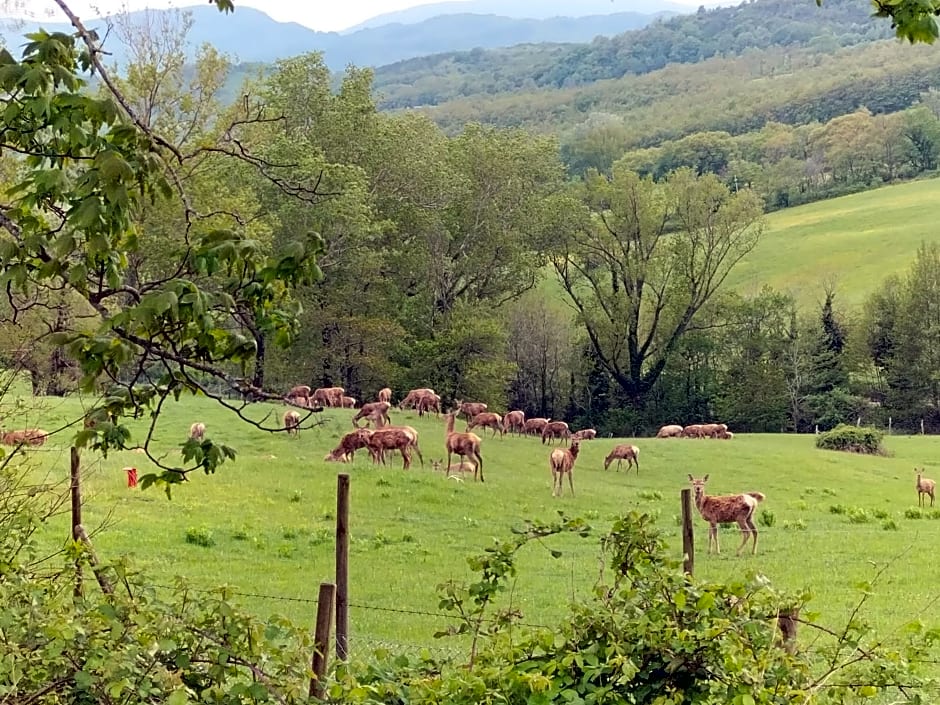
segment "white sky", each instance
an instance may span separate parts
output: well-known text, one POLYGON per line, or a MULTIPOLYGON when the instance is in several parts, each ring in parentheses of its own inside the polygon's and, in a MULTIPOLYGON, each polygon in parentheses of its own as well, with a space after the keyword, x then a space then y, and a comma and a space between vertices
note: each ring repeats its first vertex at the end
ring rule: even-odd
MULTIPOLYGON (((293 21, 320 31, 336 31, 345 29, 380 14, 428 3, 420 0, 347 0, 343 1, 315 0, 235 0, 235 4, 252 7, 261 10, 278 21, 293 21)), ((189 6, 195 4, 190 0, 72 0, 67 3, 80 17, 87 18, 112 13, 126 7, 132 10, 148 7, 160 8, 189 6)), ((65 18, 50 0, 0 0, 0 8, 4 8, 6 16, 23 16, 42 17, 57 21, 65 18)), ((677 3, 695 8, 702 4, 702 0, 670 0, 677 3)), ((573 7, 578 0, 572 0, 573 7)), ((705 2, 707 6, 715 2, 705 2)))

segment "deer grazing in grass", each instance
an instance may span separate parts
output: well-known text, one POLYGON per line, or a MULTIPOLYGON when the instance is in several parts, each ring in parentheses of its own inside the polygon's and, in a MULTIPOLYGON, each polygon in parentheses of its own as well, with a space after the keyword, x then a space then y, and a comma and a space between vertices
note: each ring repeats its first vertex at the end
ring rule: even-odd
POLYGON ((570 443, 570 447, 566 449, 560 448, 553 450, 550 456, 550 464, 552 472, 553 484, 552 497, 556 496, 556 487, 557 489, 557 497, 563 495, 563 480, 566 473, 568 476, 570 489, 573 496, 574 494, 573 481, 573 467, 579 452, 579 442, 576 440, 570 443))
POLYGON ((493 431, 493 438, 498 432, 501 437, 504 433, 503 426, 503 419, 499 414, 491 412, 481 412, 473 417, 468 423, 467 430, 472 431, 475 427, 480 427, 484 429, 484 435, 487 427, 493 431))
POLYGON ((359 428, 346 434, 340 440, 338 446, 325 456, 324 460, 328 462, 348 462, 354 459, 354 455, 356 450, 364 448, 369 449, 369 439, 373 432, 371 429, 363 428, 359 428))
POLYGON ((634 464, 638 476, 639 467, 638 463, 639 447, 628 444, 621 444, 616 446, 607 456, 604 463, 604 470, 608 469, 613 460, 617 459, 617 470, 620 470, 623 460, 627 460, 628 464, 627 473, 634 464))
POLYGON ((930 507, 934 506, 935 492, 935 480, 922 477, 923 469, 914 468, 917 475, 916 487, 918 495, 918 506, 923 506, 926 502, 924 495, 930 496, 930 507))
POLYGON ((564 440, 567 443, 571 435, 568 424, 563 421, 550 421, 542 428, 541 435, 541 440, 544 445, 548 439, 550 445, 554 443, 554 439, 564 440))
POLYGON ((720 553, 718 538, 718 523, 737 522, 742 532, 742 542, 737 550, 738 556, 747 543, 752 534, 753 542, 752 554, 756 554, 758 538, 758 532, 753 520, 753 515, 759 502, 766 498, 762 492, 748 492, 734 495, 716 496, 707 496, 704 485, 709 479, 708 473, 701 479, 695 479, 690 473, 688 477, 694 491, 695 502, 702 516, 709 524, 708 552, 711 553, 712 542, 714 542, 716 553, 720 553))
POLYGON ((283 416, 283 422, 284 426, 287 430, 288 435, 298 435, 301 418, 299 413, 292 410, 287 410, 283 416))
POLYGON ((377 428, 383 426, 390 424, 390 418, 388 413, 391 406, 390 402, 382 401, 365 403, 352 418, 352 423, 355 427, 359 427, 358 420, 365 418, 367 422, 372 422, 377 428))
POLYGON ((484 482, 483 467, 483 460, 480 452, 481 440, 476 434, 469 432, 460 433, 454 431, 454 426, 456 415, 455 411, 446 415, 446 429, 445 444, 447 452, 447 462, 450 467, 452 454, 458 454, 462 462, 468 459, 475 463, 474 480, 476 480, 478 471, 480 482, 484 482))
POLYGON ((403 469, 408 470, 411 466, 411 450, 416 449, 423 466, 423 457, 417 447, 417 436, 410 427, 385 427, 373 431, 368 438, 368 445, 374 463, 380 463, 385 464, 384 452, 397 450, 401 453, 403 461, 403 469))
POLYGON ((203 440, 206 431, 206 427, 204 423, 200 422, 196 422, 191 425, 189 435, 190 438, 196 440, 203 440))
POLYGON ((392 392, 391 388, 385 387, 378 391, 377 400, 380 402, 391 402, 392 392))

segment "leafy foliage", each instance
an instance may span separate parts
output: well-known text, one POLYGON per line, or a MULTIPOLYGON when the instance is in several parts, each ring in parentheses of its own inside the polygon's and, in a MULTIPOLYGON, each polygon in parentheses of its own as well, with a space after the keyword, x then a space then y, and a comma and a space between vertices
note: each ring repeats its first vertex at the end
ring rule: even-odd
MULTIPOLYGON (((856 612, 842 633, 820 628, 833 639, 818 649, 821 661, 799 654, 789 640, 794 618, 812 627, 812 617, 799 619, 808 595, 787 595, 774 590, 764 576, 753 576, 724 585, 700 583, 682 573, 677 562, 666 557, 665 548, 648 515, 632 513, 618 519, 601 541, 610 581, 601 579, 590 602, 572 605, 569 616, 554 628, 528 629, 517 623, 521 615, 514 609, 498 612, 483 629, 482 611, 515 575, 515 553, 528 542, 564 531, 581 531, 579 521, 565 518, 547 525, 526 525, 512 541, 498 542, 484 555, 471 560, 479 579, 464 585, 446 583, 442 605, 459 616, 458 626, 447 633, 475 633, 470 668, 425 657, 414 660, 399 656, 382 659, 367 670, 347 670, 329 690, 331 698, 345 702, 476 703, 492 698, 508 702, 636 702, 717 703, 854 702, 856 697, 871 697, 900 685, 913 689, 931 682, 918 674, 917 653, 937 636, 916 631, 903 650, 883 649, 856 612)), ((871 586, 865 586, 858 607, 863 606, 871 586)))
POLYGON ((867 454, 885 454, 882 446, 883 432, 873 428, 851 426, 844 424, 840 424, 833 429, 819 434, 816 439, 816 447, 825 449, 867 454))

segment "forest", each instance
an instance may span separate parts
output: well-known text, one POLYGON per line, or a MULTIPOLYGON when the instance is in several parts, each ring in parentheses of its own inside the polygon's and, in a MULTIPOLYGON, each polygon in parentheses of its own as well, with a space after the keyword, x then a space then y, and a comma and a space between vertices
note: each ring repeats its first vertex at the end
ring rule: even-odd
MULTIPOLYGON (((129 22, 115 28, 135 51, 126 72, 111 77, 142 122, 180 146, 188 206, 152 198, 130 214, 138 235, 124 275, 128 282, 165 281, 195 232, 233 226, 258 253, 278 254, 300 244, 316 256, 316 272, 290 295, 295 324, 257 312, 230 311, 226 330, 257 353, 243 372, 252 387, 272 394, 298 383, 345 387, 354 398, 370 399, 379 388, 432 387, 446 399, 483 399, 496 409, 515 408, 620 435, 647 434, 663 423, 722 420, 743 431, 805 431, 863 418, 901 429, 940 425, 936 388, 933 367, 921 336, 898 324, 924 307, 938 253, 926 245, 905 282, 874 283, 864 311, 842 310, 837 285, 820 294, 820 310, 805 310, 780 291, 745 298, 723 284, 729 273, 760 241, 764 212, 935 173, 940 155, 940 97, 930 68, 937 62, 929 47, 899 47, 883 41, 827 53, 779 49, 663 69, 632 77, 633 111, 597 111, 589 104, 578 108, 584 122, 560 135, 491 123, 484 106, 457 130, 420 111, 381 110, 373 70, 350 67, 338 83, 318 53, 286 59, 243 85, 241 101, 222 99, 233 68, 226 57, 205 46, 193 67, 185 59, 186 23, 174 33, 153 34, 129 22), (257 164, 291 165, 255 178, 221 165, 228 149, 256 152, 257 164), (287 187, 287 173, 314 186, 287 187)), ((31 371, 36 393, 63 394, 79 387, 82 366, 60 344, 63 336, 86 334, 105 295, 82 301, 56 287, 37 295, 35 275, 22 274, 26 304, 9 299, 0 344, 4 363, 31 371)), ((8 150, 2 161, 4 179, 12 184, 33 166, 8 150)), ((831 26, 858 21, 841 0, 825 7, 831 26)), ((739 6, 733 16, 776 9, 775 1, 739 6)), ((32 167, 31 178, 46 188, 59 177, 32 167)), ((719 15, 712 11, 663 23, 703 22, 719 15)), ((141 372, 125 366, 111 375, 126 381, 141 372)), ((228 382, 210 375, 205 382, 222 394, 228 382)), ((617 85, 601 82, 584 89, 611 93, 617 85)), ((785 20, 806 22, 802 6, 785 20)))

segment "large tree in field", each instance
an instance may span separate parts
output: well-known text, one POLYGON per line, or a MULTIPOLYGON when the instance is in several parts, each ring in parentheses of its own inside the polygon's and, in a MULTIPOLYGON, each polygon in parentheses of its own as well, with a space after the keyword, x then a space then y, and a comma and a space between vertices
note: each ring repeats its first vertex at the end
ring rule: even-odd
POLYGON ((564 238, 552 261, 568 298, 577 312, 600 363, 635 404, 639 406, 656 383, 683 336, 700 327, 698 315, 719 288, 731 270, 756 244, 762 229, 762 206, 759 198, 748 189, 733 193, 713 175, 697 176, 688 168, 675 172, 660 184, 616 165, 610 178, 596 173, 586 179, 581 193, 587 212, 583 222, 564 238))

